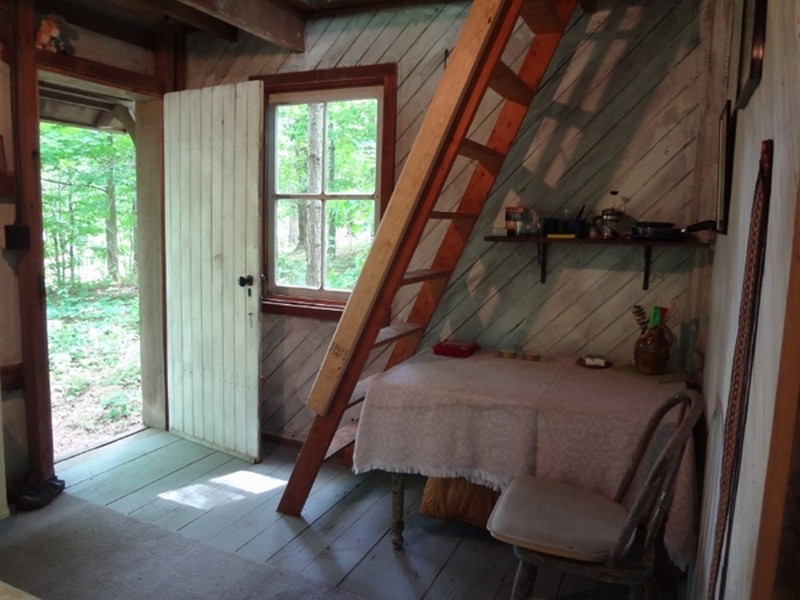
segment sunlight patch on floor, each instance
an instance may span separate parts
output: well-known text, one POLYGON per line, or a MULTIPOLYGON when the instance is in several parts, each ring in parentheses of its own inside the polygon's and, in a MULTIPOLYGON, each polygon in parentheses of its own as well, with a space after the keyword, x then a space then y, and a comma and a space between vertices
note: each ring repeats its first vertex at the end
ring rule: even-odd
POLYGON ((159 494, 159 498, 202 510, 209 510, 221 505, 241 500, 250 495, 263 494, 275 489, 285 486, 287 482, 284 480, 248 471, 238 471, 229 474, 211 479, 208 483, 194 484, 159 494))
POLYGON ((287 481, 281 479, 252 472, 253 471, 238 471, 233 473, 211 479, 211 482, 223 485, 254 494, 261 494, 286 485, 287 481))

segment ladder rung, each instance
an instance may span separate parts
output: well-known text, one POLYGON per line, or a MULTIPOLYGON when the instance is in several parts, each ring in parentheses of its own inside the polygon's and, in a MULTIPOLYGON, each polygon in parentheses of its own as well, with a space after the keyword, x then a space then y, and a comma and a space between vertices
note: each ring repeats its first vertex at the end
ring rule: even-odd
POLYGON ((558 33, 562 32, 566 24, 562 22, 555 5, 555 0, 528 0, 522 4, 520 15, 527 25, 535 34, 552 33, 558 33))
POLYGON ((327 459, 334 455, 347 446, 351 444, 355 441, 358 424, 358 420, 354 420, 347 423, 338 428, 325 454, 325 459, 327 459))
POLYGON ((439 278, 450 276, 451 271, 445 270, 426 269, 424 270, 419 270, 407 272, 401 282, 401 285, 408 285, 419 282, 439 278))
POLYGON ((459 148, 459 154, 478 161, 490 172, 495 175, 499 172, 505 158, 505 155, 491 148, 468 139, 464 139, 459 148))
POLYGON ((534 93, 531 87, 514 71, 500 60, 497 64, 490 78, 489 84, 492 89, 503 97, 515 103, 527 106, 531 103, 534 93))
POLYGON ((467 212, 458 212, 436 211, 431 211, 429 219, 454 220, 474 220, 478 217, 475 214, 467 212))
POLYGON ((423 329, 422 325, 410 323, 402 323, 400 324, 392 325, 381 329, 377 336, 374 347, 387 344, 405 336, 410 335, 423 329))

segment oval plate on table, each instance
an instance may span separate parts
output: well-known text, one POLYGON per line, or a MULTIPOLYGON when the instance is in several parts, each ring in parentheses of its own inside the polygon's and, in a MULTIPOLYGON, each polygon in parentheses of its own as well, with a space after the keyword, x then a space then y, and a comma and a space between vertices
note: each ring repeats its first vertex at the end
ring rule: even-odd
POLYGON ((590 369, 604 369, 612 367, 613 363, 607 359, 605 365, 601 366, 597 365, 589 365, 585 364, 583 357, 579 357, 581 358, 576 359, 576 364, 579 366, 590 369))

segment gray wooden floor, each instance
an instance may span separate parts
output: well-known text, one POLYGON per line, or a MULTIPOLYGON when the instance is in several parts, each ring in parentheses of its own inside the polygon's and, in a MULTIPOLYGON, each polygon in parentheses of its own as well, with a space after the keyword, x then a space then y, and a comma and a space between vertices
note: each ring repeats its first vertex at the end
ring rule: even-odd
MULTIPOLYGON (((422 477, 407 478, 405 545, 403 551, 393 551, 389 532, 391 505, 389 478, 385 473, 354 475, 349 468, 333 459, 324 465, 300 518, 288 517, 275 511, 297 454, 297 448, 268 444, 263 462, 254 465, 161 431, 146 430, 109 445, 56 463, 57 476, 65 480, 70 494, 232 552, 324 582, 373 600, 452 599, 508 599, 516 563, 509 547, 492 539, 486 531, 456 523, 445 525, 416 511, 424 482, 422 477)), ((610 586, 595 587, 590 582, 560 578, 552 573, 542 573, 537 583, 536 598, 594 599, 625 598, 625 594, 610 586)))

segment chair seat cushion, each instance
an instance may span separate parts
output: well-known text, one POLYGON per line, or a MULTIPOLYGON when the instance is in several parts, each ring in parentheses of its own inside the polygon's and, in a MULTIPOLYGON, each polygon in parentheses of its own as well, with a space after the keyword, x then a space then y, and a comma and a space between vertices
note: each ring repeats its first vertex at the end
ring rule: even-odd
POLYGON ((599 563, 605 562, 616 545, 628 514, 627 509, 611 500, 589 491, 556 481, 530 476, 519 476, 514 478, 508 487, 501 495, 490 516, 487 527, 494 537, 509 544, 560 557, 599 563))

